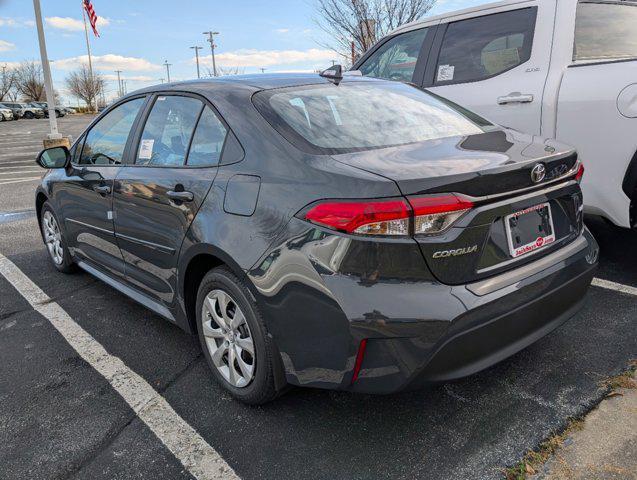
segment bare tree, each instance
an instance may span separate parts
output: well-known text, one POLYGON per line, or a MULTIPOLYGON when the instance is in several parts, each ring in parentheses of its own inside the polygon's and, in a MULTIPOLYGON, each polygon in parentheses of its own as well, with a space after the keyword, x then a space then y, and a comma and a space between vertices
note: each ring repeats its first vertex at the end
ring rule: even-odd
MULTIPOLYGON (((236 75, 240 75, 244 73, 245 69, 241 67, 236 66, 238 67, 217 66, 217 73, 219 76, 236 75)), ((206 66, 206 72, 203 76, 214 77, 214 73, 212 69, 206 66)))
POLYGON ((16 89, 25 101, 46 101, 45 87, 44 84, 42 68, 39 63, 31 62, 24 62, 14 70, 14 74, 15 78, 14 79, 16 89))
POLYGON ((348 61, 353 61, 370 48, 378 40, 397 27, 413 21, 425 15, 435 4, 437 0, 316 0, 317 25, 333 39, 330 43, 323 45, 333 50, 348 61))
POLYGON ((11 100, 10 92, 13 90, 15 82, 15 78, 13 70, 8 68, 6 66, 2 68, 2 73, 0 77, 0 101, 7 99, 11 100))
POLYGON ((92 109, 95 104, 97 108, 96 101, 104 91, 105 87, 105 80, 100 74, 96 73, 91 74, 87 65, 83 64, 70 74, 65 80, 66 86, 71 95, 82 100, 92 109))

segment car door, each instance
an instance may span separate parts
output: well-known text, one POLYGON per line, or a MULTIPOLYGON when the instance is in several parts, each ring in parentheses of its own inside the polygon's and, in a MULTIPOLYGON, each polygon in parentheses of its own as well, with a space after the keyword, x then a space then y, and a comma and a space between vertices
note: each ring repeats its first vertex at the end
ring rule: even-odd
POLYGON ((133 125, 145 101, 145 97, 138 97, 115 107, 90 128, 83 138, 83 143, 76 145, 74 157, 65 179, 57 185, 56 202, 59 206, 71 252, 78 260, 87 262, 117 277, 124 276, 123 259, 114 236, 112 197, 113 181, 123 161, 133 125))
POLYGON ((424 86, 434 92, 474 111, 499 124, 534 134, 540 134, 543 93, 550 62, 555 2, 535 1, 482 11, 479 16, 453 18, 439 26, 425 74, 424 86))
POLYGON ((134 162, 122 168, 115 181, 114 199, 115 231, 126 265, 126 275, 128 282, 155 300, 170 306, 175 301, 177 260, 181 245, 190 225, 207 194, 217 173, 217 166, 225 141, 227 129, 213 109, 198 97, 181 94, 156 94, 145 121, 141 122, 136 137, 134 162))

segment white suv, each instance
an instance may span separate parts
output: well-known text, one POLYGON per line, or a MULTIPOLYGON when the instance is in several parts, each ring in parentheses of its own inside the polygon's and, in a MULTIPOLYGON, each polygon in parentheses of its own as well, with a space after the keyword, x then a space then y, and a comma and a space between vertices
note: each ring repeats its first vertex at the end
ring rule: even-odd
POLYGON ((586 212, 603 216, 622 227, 637 226, 637 0, 509 0, 437 16, 403 26, 380 41, 352 67, 366 75, 415 83, 481 114, 499 124, 544 137, 553 137, 575 146, 588 171, 583 183, 586 212))

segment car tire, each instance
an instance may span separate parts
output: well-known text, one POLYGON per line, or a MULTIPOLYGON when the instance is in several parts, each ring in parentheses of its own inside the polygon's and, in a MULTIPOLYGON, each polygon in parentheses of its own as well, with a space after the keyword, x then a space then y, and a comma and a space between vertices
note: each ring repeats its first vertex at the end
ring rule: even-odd
POLYGON ((234 397, 244 403, 252 405, 260 405, 273 400, 278 396, 275 379, 280 372, 276 371, 280 364, 276 359, 277 351, 272 339, 268 334, 258 306, 244 282, 226 267, 219 267, 210 271, 203 279, 198 290, 196 309, 198 334, 204 355, 217 382, 234 397), (250 370, 251 365, 252 377, 246 380, 249 375, 243 370, 250 370), (241 348, 250 345, 250 339, 253 351, 241 348), (221 314, 221 305, 225 303, 225 311, 221 314), (231 368, 229 362, 231 357, 234 361, 231 368), (241 324, 232 326, 235 320, 241 324), (210 313, 214 308, 215 314, 210 313))
POLYGON ((34 114, 31 112, 25 112, 24 118, 28 119, 32 119, 34 118, 34 114))
POLYGON ((77 267, 73 261, 68 249, 66 240, 57 217, 49 202, 45 202, 42 208, 40 218, 40 227, 42 235, 49 258, 54 267, 59 271, 63 273, 71 273, 75 272, 77 267))

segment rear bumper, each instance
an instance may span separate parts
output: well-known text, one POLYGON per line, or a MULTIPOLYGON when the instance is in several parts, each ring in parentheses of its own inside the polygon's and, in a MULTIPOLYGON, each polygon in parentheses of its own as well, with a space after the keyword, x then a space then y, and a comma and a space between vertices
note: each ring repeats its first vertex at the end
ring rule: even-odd
MULTIPOLYGON (((295 265, 315 274, 311 282, 305 272, 303 285, 287 281, 291 274, 282 275, 277 285, 278 295, 268 291, 258 300, 263 305, 268 328, 279 349, 288 382, 292 384, 369 393, 390 393, 431 383, 456 379, 482 370, 523 349, 571 318, 580 308, 597 266, 598 244, 586 229, 577 240, 555 253, 502 275, 469 285, 450 286, 441 284, 432 278, 375 279, 373 275, 366 272, 362 275, 324 268, 335 265, 334 258, 337 253, 341 271, 348 262, 347 254, 355 248, 339 253, 340 246, 331 249, 329 260, 322 260, 323 251, 309 249, 295 259, 295 265), (367 339, 366 347, 357 381, 352 382, 355 361, 361 339, 367 339), (302 265, 303 258, 307 258, 307 265, 302 265)), ((320 248, 325 251, 329 238, 321 241, 320 248)), ((259 290, 259 279, 249 274, 259 290)), ((363 250, 357 250, 357 258, 364 257, 363 250)), ((374 261, 381 263, 382 257, 373 257, 374 261)), ((282 257, 291 253, 279 252, 282 257)))

